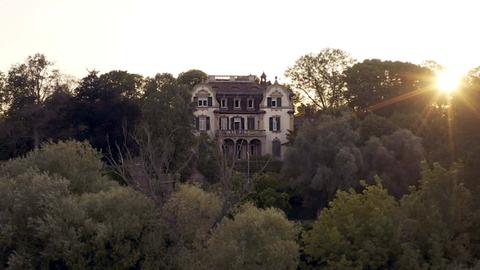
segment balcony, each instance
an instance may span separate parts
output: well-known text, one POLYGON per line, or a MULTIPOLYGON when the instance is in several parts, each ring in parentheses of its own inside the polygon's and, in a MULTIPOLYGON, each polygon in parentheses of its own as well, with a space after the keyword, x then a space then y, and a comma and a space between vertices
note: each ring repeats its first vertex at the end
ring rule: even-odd
POLYGON ((265 130, 217 130, 216 132, 216 136, 219 137, 260 137, 265 136, 265 130))

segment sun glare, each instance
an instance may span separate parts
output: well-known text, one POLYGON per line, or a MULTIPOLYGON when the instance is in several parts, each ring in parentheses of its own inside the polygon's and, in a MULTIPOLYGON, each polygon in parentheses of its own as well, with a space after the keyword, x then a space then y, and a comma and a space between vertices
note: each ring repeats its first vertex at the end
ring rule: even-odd
POLYGON ((436 83, 439 91, 446 93, 451 93, 457 90, 460 84, 461 79, 461 75, 458 74, 447 70, 448 71, 444 71, 437 73, 436 77, 436 83))

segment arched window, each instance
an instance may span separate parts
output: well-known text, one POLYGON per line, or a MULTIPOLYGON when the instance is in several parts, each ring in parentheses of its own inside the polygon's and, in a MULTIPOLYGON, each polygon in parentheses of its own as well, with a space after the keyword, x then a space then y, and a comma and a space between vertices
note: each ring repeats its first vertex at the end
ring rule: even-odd
POLYGON ((278 157, 280 158, 281 156, 281 142, 277 139, 273 141, 272 142, 272 152, 273 156, 278 157))

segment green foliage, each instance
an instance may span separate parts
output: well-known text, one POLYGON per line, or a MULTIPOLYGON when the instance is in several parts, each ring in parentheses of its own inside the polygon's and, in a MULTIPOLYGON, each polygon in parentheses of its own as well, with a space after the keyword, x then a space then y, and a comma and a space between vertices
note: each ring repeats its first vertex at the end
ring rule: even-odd
POLYGON ((202 254, 200 264, 190 269, 214 269, 247 270, 260 269, 264 270, 289 269, 296 269, 298 261, 298 246, 295 241, 297 232, 294 224, 287 220, 285 216, 281 211, 271 208, 263 210, 255 208, 252 204, 246 204, 240 208, 238 212, 233 219, 225 218, 213 233, 212 238, 208 241, 206 249, 202 254))
POLYGON ((68 186, 68 181, 57 176, 50 176, 45 173, 41 174, 31 169, 12 177, 1 175, 0 181, 0 268, 6 267, 9 264, 15 262, 17 265, 23 263, 22 267, 12 269, 36 269, 40 266, 46 267, 47 265, 42 258, 38 254, 45 244, 44 240, 38 234, 38 221, 50 213, 52 207, 59 204, 62 198, 69 195, 68 186))
POLYGON ((201 83, 203 81, 207 78, 207 74, 204 72, 200 70, 194 69, 192 69, 185 72, 180 73, 177 78, 178 83, 186 86, 190 89, 194 89, 192 88, 197 84, 201 83))
POLYGON ((290 179, 291 186, 303 195, 305 205, 317 209, 322 206, 333 197, 337 190, 358 186, 358 180, 357 176, 360 171, 362 164, 362 158, 360 150, 356 145, 359 139, 358 132, 353 129, 351 124, 351 120, 348 116, 337 118, 329 116, 325 116, 315 125, 305 125, 299 132, 294 143, 287 151, 284 161, 284 165, 281 172, 290 179))
POLYGON ((376 59, 362 61, 354 65, 345 72, 346 77, 345 80, 347 85, 346 98, 350 107, 355 110, 373 110, 377 113, 386 116, 390 116, 396 112, 422 112, 432 104, 432 99, 435 93, 432 90, 434 79, 434 73, 429 69, 414 64, 396 61, 383 61, 376 59))
POLYGON ((193 155, 192 148, 194 144, 193 127, 193 108, 191 101, 190 89, 183 85, 179 84, 175 78, 170 74, 158 74, 153 78, 147 78, 146 81, 145 93, 141 100, 141 106, 143 117, 137 128, 136 136, 143 141, 149 141, 156 152, 161 153, 163 159, 167 160, 166 165, 168 171, 179 172, 185 178, 189 175, 188 166, 193 155))
POLYGON ((293 66, 288 68, 285 74, 292 82, 293 86, 299 94, 303 94, 307 96, 310 102, 312 102, 319 108, 323 110, 328 108, 341 106, 344 102, 344 92, 346 92, 344 71, 355 62, 349 54, 339 49, 326 48, 322 50, 317 54, 310 54, 300 57, 293 66))
POLYGON ((182 269, 188 269, 188 266, 192 264, 194 259, 194 254, 200 249, 207 238, 211 229, 221 217, 223 202, 219 197, 212 193, 207 193, 198 187, 189 185, 180 185, 179 189, 173 193, 161 210, 161 221, 164 228, 165 238, 169 244, 169 248, 167 257, 171 261, 168 263, 182 269))
MULTIPOLYGON (((470 235, 473 224, 472 196, 470 192, 458 178, 455 170, 448 171, 436 164, 430 169, 425 163, 419 189, 404 197, 401 202, 402 210, 404 214, 402 221, 402 241, 407 248, 400 261, 400 266, 405 262, 405 256, 413 256, 419 259, 417 265, 428 265, 433 269, 444 269, 449 262, 464 264, 472 263, 470 235)), ((405 267, 401 269, 409 269, 405 267)))
POLYGON ((143 78, 138 75, 129 73, 122 71, 112 71, 101 75, 96 71, 91 71, 88 75, 81 79, 78 86, 74 91, 74 95, 67 119, 70 121, 71 137, 81 141, 88 140, 95 148, 99 149, 104 153, 109 153, 110 148, 112 151, 112 158, 118 158, 116 145, 124 145, 125 142, 131 147, 130 137, 125 135, 132 133, 141 116, 141 111, 137 100, 142 91, 143 83, 143 78))
POLYGON ((219 155, 218 145, 216 141, 205 134, 201 134, 197 137, 198 143, 198 147, 196 151, 197 154, 196 159, 196 167, 200 173, 204 176, 209 183, 215 183, 219 180, 217 159, 220 158, 219 155))
POLYGON ((43 173, 46 173, 52 176, 57 175, 69 180, 69 190, 73 193, 79 194, 87 192, 96 192, 108 189, 116 184, 104 176, 104 165, 101 159, 102 155, 96 150, 91 147, 87 142, 66 141, 55 143, 46 143, 38 150, 30 152, 26 156, 8 161, 0 167, 0 173, 6 175, 14 177, 22 174, 30 168, 36 169, 43 173))
POLYGON ((409 130, 401 129, 389 135, 383 136, 381 138, 371 137, 362 149, 362 153, 364 162, 364 173, 362 176, 373 182, 375 176, 379 176, 383 181, 385 188, 393 195, 400 197, 408 192, 409 186, 416 185, 420 177, 420 163, 424 157, 420 138, 414 135, 409 130))
POLYGON ((324 209, 310 231, 305 232, 303 237, 305 244, 305 253, 312 265, 323 266, 323 269, 388 269, 394 260, 398 243, 398 203, 382 186, 378 185, 368 186, 359 194, 354 191, 339 191, 336 197, 329 205, 328 209, 324 209))
POLYGON ((159 230, 157 212, 153 202, 143 195, 129 188, 117 187, 109 190, 93 194, 84 194, 78 197, 66 197, 60 203, 53 206, 49 214, 38 221, 37 235, 42 238, 44 245, 41 257, 46 261, 50 261, 51 265, 73 269, 129 269, 144 266, 145 269, 157 269, 162 263, 162 250, 164 246, 162 240, 158 238, 159 230))
POLYGON ((374 114, 370 114, 360 122, 358 132, 359 130, 360 140, 364 142, 373 137, 380 137, 391 134, 400 128, 387 119, 383 117, 374 114))
POLYGON ((276 173, 263 173, 254 178, 254 191, 250 198, 258 208, 268 208, 272 207, 276 208, 281 209, 287 213, 291 210, 289 199, 290 195, 286 192, 288 188, 288 183, 280 177, 280 175, 276 173))

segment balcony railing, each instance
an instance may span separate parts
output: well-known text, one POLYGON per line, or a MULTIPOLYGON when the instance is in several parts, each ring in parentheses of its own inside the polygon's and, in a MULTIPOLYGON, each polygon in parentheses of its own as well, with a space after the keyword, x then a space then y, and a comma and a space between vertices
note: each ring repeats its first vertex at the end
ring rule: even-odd
POLYGON ((252 137, 265 136, 265 130, 217 130, 216 132, 217 136, 228 137, 252 137))

